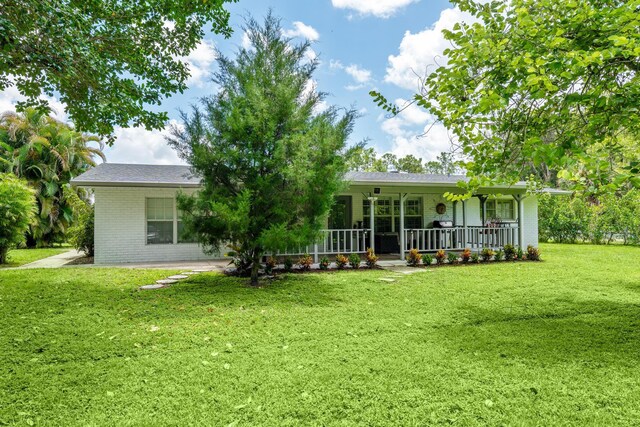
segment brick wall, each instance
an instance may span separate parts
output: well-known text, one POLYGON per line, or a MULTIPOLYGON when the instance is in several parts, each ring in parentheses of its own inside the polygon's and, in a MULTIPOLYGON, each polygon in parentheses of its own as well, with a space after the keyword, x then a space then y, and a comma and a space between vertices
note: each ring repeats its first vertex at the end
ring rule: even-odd
POLYGON ((168 244, 146 244, 146 197, 175 197, 177 189, 149 188, 122 188, 95 188, 95 264, 103 264, 166 261, 187 261, 220 258, 220 255, 214 256, 205 255, 198 244, 192 243, 168 244))

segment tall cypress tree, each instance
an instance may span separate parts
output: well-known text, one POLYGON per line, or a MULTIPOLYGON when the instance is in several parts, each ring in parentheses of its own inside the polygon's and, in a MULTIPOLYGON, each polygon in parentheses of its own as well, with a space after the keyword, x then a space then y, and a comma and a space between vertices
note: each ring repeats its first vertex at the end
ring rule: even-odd
POLYGON ((346 168, 344 160, 345 143, 352 129, 356 115, 355 111, 329 107, 322 110, 324 95, 316 90, 312 75, 318 65, 317 60, 308 60, 309 42, 295 44, 283 34, 280 20, 269 13, 262 24, 248 18, 244 29, 250 41, 250 46, 240 48, 234 60, 218 53, 218 70, 213 77, 219 88, 216 94, 205 98, 188 113, 182 113, 182 126, 174 127, 169 142, 202 178, 203 188, 193 196, 181 195, 178 199, 179 207, 185 212, 183 219, 185 226, 210 254, 229 244, 233 246, 242 262, 240 268, 251 273, 251 285, 257 285, 261 257, 268 253, 309 244, 316 239, 334 200, 334 195, 341 189, 346 168))

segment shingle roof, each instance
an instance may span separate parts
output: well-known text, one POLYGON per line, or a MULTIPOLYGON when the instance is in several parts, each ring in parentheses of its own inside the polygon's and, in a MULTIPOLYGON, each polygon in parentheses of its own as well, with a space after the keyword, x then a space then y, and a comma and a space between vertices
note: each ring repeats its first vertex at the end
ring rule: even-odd
MULTIPOLYGON (((72 184, 77 186, 92 187, 189 187, 196 188, 200 186, 200 178, 192 173, 189 166, 175 165, 152 165, 103 163, 72 179, 72 184)), ((353 185, 377 185, 381 186, 390 185, 415 186, 454 186, 460 181, 467 181, 466 177, 462 175, 421 174, 390 172, 349 172, 345 178, 353 185)), ((513 185, 504 186, 499 185, 492 188, 526 189, 526 183, 520 182, 513 185)), ((545 189, 548 193, 557 194, 569 194, 563 190, 545 189)))
POLYGON ((71 183, 78 186, 95 187, 106 186, 117 187, 121 186, 132 187, 138 186, 143 187, 147 186, 160 187, 200 187, 200 178, 192 174, 189 166, 175 165, 152 165, 130 164, 103 163, 72 179, 71 183))

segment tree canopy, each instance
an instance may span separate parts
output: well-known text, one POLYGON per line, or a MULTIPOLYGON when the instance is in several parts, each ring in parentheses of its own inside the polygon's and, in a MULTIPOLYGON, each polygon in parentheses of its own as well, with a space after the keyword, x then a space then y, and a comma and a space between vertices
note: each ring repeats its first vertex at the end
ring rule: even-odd
MULTIPOLYGON (((640 2, 617 0, 498 0, 487 3, 468 0, 453 0, 455 4, 478 20, 471 24, 459 23, 443 34, 453 47, 446 50, 447 64, 438 68, 426 77, 422 90, 413 100, 434 114, 454 135, 468 161, 466 168, 473 177, 470 186, 478 185, 484 179, 512 182, 520 178, 527 169, 543 165, 580 189, 593 193, 614 188, 626 181, 640 187, 640 164, 634 161, 620 165, 621 141, 626 138, 638 151, 640 138, 640 30, 640 2)), ((389 110, 399 112, 380 95, 373 92, 378 102, 389 110)))
POLYGON ((251 271, 252 284, 257 284, 261 256, 290 248, 303 247, 315 241, 333 203, 335 194, 342 186, 346 169, 343 157, 346 139, 351 133, 356 114, 353 110, 340 111, 337 107, 320 108, 324 95, 315 90, 312 75, 317 66, 317 60, 308 60, 309 41, 294 45, 283 33, 279 19, 269 13, 263 24, 249 18, 244 29, 252 46, 240 48, 234 60, 218 53, 218 69, 213 80, 221 87, 216 94, 205 98, 188 113, 183 113, 183 125, 174 127, 169 142, 203 179, 203 188, 195 196, 181 195, 178 203, 185 226, 209 252, 215 252, 228 243, 233 247, 239 271, 251 271))
POLYGON ((445 174, 459 174, 463 172, 458 166, 453 154, 445 152, 441 152, 435 160, 427 161, 410 154, 402 157, 399 157, 392 153, 386 153, 379 157, 373 147, 367 147, 363 144, 356 144, 348 149, 346 153, 346 158, 347 168, 352 171, 382 172, 386 172, 390 170, 395 170, 399 172, 416 173, 445 174))
POLYGON ((102 0, 98 1, 70 0, 3 0, 0 5, 0 92, 13 84, 27 100, 19 103, 17 108, 42 107, 46 104, 41 95, 58 95, 78 129, 102 135, 110 135, 114 126, 142 125, 149 129, 163 127, 168 118, 166 112, 150 110, 149 106, 158 106, 165 97, 186 89, 186 82, 190 74, 187 63, 182 59, 197 47, 204 35, 203 26, 210 22, 212 32, 230 36, 231 30, 228 24, 229 14, 222 6, 236 0, 219 0, 199 1, 185 0, 163 1, 159 0, 137 1, 102 0))
POLYGON ((0 115, 0 171, 9 172, 27 181, 35 193, 38 210, 37 221, 31 223, 27 236, 27 245, 32 246, 47 246, 54 242, 63 240, 68 229, 77 219, 79 194, 70 186, 70 180, 95 165, 95 156, 106 160, 101 150, 102 144, 98 138, 77 131, 69 126, 54 119, 46 112, 30 108, 23 113, 7 112, 0 115))

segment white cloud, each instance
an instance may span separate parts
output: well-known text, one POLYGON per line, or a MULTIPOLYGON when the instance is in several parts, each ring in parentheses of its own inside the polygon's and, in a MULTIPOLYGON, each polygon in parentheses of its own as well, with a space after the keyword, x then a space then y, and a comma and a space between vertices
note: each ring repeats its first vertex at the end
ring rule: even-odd
POLYGON ((366 83, 370 81, 372 74, 369 70, 361 68, 355 64, 351 64, 344 69, 346 73, 350 75, 357 83, 366 83))
MULTIPOLYGON (((399 114, 393 117, 384 119, 381 115, 381 130, 391 137, 391 152, 400 157, 410 154, 425 160, 434 160, 442 151, 449 152, 451 147, 451 140, 445 127, 439 123, 433 124, 436 118, 417 105, 411 104, 399 114)), ((408 101, 398 98, 395 103, 400 107, 406 106, 408 101)))
POLYGON ((372 72, 359 66, 355 64, 351 64, 345 67, 339 60, 335 60, 331 59, 329 65, 330 68, 336 70, 342 70, 352 77, 355 83, 345 86, 345 90, 353 91, 361 89, 365 87, 368 82, 369 84, 372 80, 372 72))
POLYGON ((307 39, 310 41, 317 41, 320 37, 318 31, 311 26, 307 25, 300 21, 296 21, 292 24, 295 28, 283 31, 284 37, 302 37, 307 39))
MULTIPOLYGON (((108 162, 113 163, 158 164, 185 164, 185 162, 177 156, 176 152, 167 144, 165 138, 169 133, 169 125, 165 129, 149 131, 141 127, 127 128, 117 127, 114 132, 115 141, 112 147, 107 147, 104 151, 108 162)), ((172 120, 169 124, 176 124, 177 122, 172 120)))
MULTIPOLYGON (((17 103, 26 99, 15 86, 10 86, 0 93, 0 113, 7 111, 14 110, 17 103)), ((68 117, 65 110, 66 105, 58 100, 48 96, 42 96, 41 98, 46 100, 52 110, 52 116, 58 120, 64 122, 68 122, 68 117)))
POLYGON ((429 71, 433 71, 437 66, 446 65, 446 60, 442 53, 445 49, 451 47, 450 42, 446 41, 442 33, 442 29, 452 29, 455 23, 463 21, 469 23, 476 21, 471 15, 456 8, 450 8, 442 11, 438 20, 429 28, 414 34, 409 31, 406 32, 400 44, 398 55, 389 55, 389 65, 386 71, 385 82, 392 83, 398 86, 415 91, 419 89, 420 80, 426 76, 429 71))
POLYGON ((395 14, 399 10, 420 0, 332 0, 332 5, 337 8, 353 10, 362 15, 371 15, 382 18, 388 18, 395 14))
MULTIPOLYGON (((165 136, 170 131, 168 127, 163 130, 148 131, 143 128, 128 128, 116 127, 114 133, 116 139, 113 147, 106 147, 104 151, 109 162, 120 163, 165 164, 185 164, 168 145, 165 140, 165 136)), ((15 87, 9 87, 0 93, 0 113, 10 110, 15 110, 15 104, 19 101, 25 99, 15 87)), ((54 111, 53 116, 61 121, 66 122, 67 118, 63 104, 55 98, 45 97, 54 111)), ((172 124, 177 123, 172 120, 172 124)))
POLYGON ((215 62, 216 58, 215 46, 211 40, 203 39, 201 43, 187 56, 182 59, 187 62, 191 75, 186 84, 191 87, 202 87, 208 80, 211 75, 211 65, 215 62))
POLYGON ((247 50, 251 48, 252 46, 252 45, 251 41, 247 32, 245 31, 243 34, 241 44, 242 48, 247 49, 247 50))

